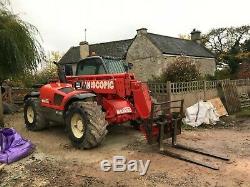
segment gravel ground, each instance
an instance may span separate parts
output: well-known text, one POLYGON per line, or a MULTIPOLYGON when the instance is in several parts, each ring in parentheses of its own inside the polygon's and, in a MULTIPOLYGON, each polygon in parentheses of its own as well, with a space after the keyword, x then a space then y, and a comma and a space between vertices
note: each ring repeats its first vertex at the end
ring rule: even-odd
POLYGON ((204 156, 199 156, 181 151, 179 153, 198 159, 216 164, 221 168, 217 171, 209 169, 159 154, 157 145, 147 145, 142 135, 137 131, 127 125, 121 125, 109 128, 109 132, 104 142, 100 147, 90 150, 78 150, 71 146, 63 127, 55 126, 39 132, 29 132, 24 128, 23 113, 17 113, 5 117, 6 126, 15 128, 22 136, 31 140, 36 146, 35 151, 29 156, 17 162, 5 166, 0 172, 0 187, 7 186, 108 186, 210 186, 250 186, 250 119, 243 119, 235 121, 231 120, 217 126, 201 128, 194 130, 184 130, 182 134, 178 138, 181 143, 229 155, 231 160, 227 162, 209 158, 204 156), (112 160, 114 155, 119 155, 124 156, 128 159, 143 160, 152 160, 148 171, 145 176, 140 176, 138 172, 103 172, 100 168, 100 162, 104 159, 112 160))

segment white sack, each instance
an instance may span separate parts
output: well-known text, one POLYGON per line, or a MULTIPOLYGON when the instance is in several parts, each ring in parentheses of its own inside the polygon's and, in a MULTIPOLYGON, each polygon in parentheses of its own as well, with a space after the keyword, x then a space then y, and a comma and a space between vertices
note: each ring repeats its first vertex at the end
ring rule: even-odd
POLYGON ((213 103, 209 102, 199 101, 199 102, 191 106, 186 109, 186 118, 183 119, 183 122, 193 127, 196 127, 202 124, 202 123, 209 124, 216 124, 217 121, 219 121, 219 116, 216 112, 216 110, 212 104, 213 103))

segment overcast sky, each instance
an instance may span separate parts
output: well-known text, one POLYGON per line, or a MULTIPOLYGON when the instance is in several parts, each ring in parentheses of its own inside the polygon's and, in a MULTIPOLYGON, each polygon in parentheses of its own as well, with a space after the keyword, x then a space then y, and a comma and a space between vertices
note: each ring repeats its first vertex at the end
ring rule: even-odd
POLYGON ((78 45, 80 41, 84 41, 84 29, 87 28, 87 41, 90 43, 97 43, 118 40, 133 38, 136 34, 136 29, 143 27, 147 28, 149 32, 176 37, 180 34, 189 34, 194 27, 205 33, 212 28, 232 26, 239 26, 245 24, 250 24, 250 14, 249 10, 250 4, 250 0, 11 0, 13 11, 21 16, 21 18, 35 25, 41 33, 43 40, 42 44, 46 50, 51 50, 63 52, 67 51, 69 47, 78 45))

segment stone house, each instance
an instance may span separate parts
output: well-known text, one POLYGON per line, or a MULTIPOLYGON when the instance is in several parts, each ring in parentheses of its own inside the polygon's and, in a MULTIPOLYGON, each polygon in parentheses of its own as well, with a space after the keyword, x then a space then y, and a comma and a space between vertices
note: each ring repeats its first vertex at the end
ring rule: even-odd
MULTIPOLYGON (((137 29, 137 35, 132 39, 109 42, 89 45, 87 42, 80 42, 79 46, 75 47, 71 47, 61 59, 58 63, 65 64, 72 64, 77 61, 90 55, 96 55, 112 59, 118 59, 123 60, 127 63, 132 63, 133 67, 130 71, 134 73, 138 80, 146 81, 152 77, 152 75, 160 75, 167 66, 174 62, 176 58, 181 56, 189 58, 194 62, 202 75, 207 75, 205 74, 213 75, 216 69, 215 56, 201 44, 201 32, 194 29, 191 33, 191 40, 177 38, 155 34, 147 32, 147 28, 137 29)), ((72 67, 74 73, 74 64, 72 67)))

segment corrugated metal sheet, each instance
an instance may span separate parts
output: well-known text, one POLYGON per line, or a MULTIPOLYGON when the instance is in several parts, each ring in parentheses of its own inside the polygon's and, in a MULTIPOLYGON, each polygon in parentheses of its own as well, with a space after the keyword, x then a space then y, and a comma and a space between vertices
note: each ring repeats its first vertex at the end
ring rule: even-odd
POLYGON ((111 73, 121 73, 125 72, 125 66, 124 68, 125 62, 125 60, 115 59, 107 59, 103 58, 103 60, 110 74, 111 73))

